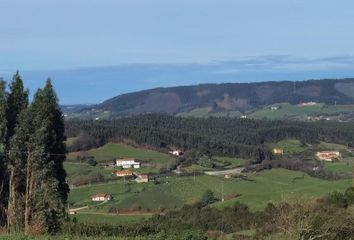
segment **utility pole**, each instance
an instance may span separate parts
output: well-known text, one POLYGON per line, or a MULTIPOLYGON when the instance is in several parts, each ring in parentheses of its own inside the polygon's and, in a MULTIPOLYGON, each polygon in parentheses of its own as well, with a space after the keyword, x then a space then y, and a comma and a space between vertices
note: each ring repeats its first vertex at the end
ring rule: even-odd
POLYGON ((223 203, 224 201, 224 181, 222 181, 222 192, 221 190, 222 195, 222 199, 221 199, 223 203))
POLYGON ((352 173, 352 186, 354 189, 354 168, 353 166, 352 173))

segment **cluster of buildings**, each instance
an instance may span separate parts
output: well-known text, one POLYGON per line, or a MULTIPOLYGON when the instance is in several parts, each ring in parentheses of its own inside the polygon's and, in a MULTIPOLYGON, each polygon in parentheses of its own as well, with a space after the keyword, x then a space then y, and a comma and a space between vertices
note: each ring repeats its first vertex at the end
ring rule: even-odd
POLYGON ((138 169, 141 167, 141 163, 137 161, 134 159, 117 159, 116 162, 115 166, 118 167, 120 167, 124 170, 114 171, 113 174, 114 174, 118 177, 123 177, 136 176, 136 177, 135 181, 139 183, 144 183, 149 181, 149 179, 147 175, 146 175, 135 173, 129 169, 138 169))
POLYGON ((320 161, 324 161, 331 162, 334 160, 340 159, 341 157, 341 155, 339 151, 320 151, 322 152, 317 152, 316 155, 316 159, 320 161))
POLYGON ((144 183, 149 182, 149 180, 148 175, 142 174, 133 173, 131 170, 123 170, 119 171, 116 171, 112 173, 114 174, 118 177, 123 177, 136 176, 136 177, 135 181, 139 183, 144 183))
MULTIPOLYGON (((125 177, 136 176, 135 181, 138 183, 145 183, 149 182, 149 178, 148 175, 135 173, 129 169, 135 169, 140 168, 140 162, 137 161, 133 159, 117 159, 115 164, 114 167, 120 167, 124 170, 113 171, 115 172, 112 173, 118 177, 125 177)), ((98 202, 109 201, 112 199, 112 195, 108 193, 98 193, 100 194, 95 194, 90 197, 92 201, 98 202)))

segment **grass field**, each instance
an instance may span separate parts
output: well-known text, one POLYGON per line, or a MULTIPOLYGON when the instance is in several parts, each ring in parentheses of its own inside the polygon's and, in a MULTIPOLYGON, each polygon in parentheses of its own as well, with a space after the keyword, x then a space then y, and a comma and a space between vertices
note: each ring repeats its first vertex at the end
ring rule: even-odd
POLYGON ((340 161, 336 162, 331 162, 325 163, 325 169, 326 169, 331 172, 338 173, 346 173, 350 174, 353 170, 354 166, 354 157, 349 157, 347 158, 341 159, 340 161))
POLYGON ((68 161, 77 161, 76 157, 80 155, 93 156, 97 162, 106 162, 113 161, 118 158, 134 158, 145 162, 150 164, 149 167, 158 170, 163 167, 168 167, 174 161, 174 157, 167 154, 147 149, 140 148, 136 148, 125 144, 119 143, 109 143, 101 147, 84 152, 75 152, 69 153, 67 157, 68 161))
MULTIPOLYGON (((221 166, 226 169, 238 167, 243 166, 246 162, 246 160, 238 158, 224 157, 215 157, 213 158, 217 161, 215 162, 217 166, 221 166)), ((192 165, 182 168, 182 170, 188 173, 200 173, 206 171, 211 171, 214 169, 201 166, 197 164, 192 164, 192 165)))
POLYGON ((78 163, 68 162, 64 162, 64 167, 67 173, 68 179, 70 183, 74 183, 75 181, 76 180, 83 177, 87 177, 96 174, 100 174, 103 176, 107 179, 114 179, 115 177, 112 173, 114 169, 105 168, 105 167, 97 165, 95 166, 91 166, 85 163, 80 164, 78 163))
POLYGON ((216 157, 214 158, 220 162, 225 162, 231 164, 226 167, 228 168, 232 168, 241 166, 245 164, 246 162, 246 160, 238 158, 224 157, 216 157))
POLYGON ((347 148, 347 146, 333 143, 330 143, 322 142, 322 140, 318 146, 319 149, 328 150, 334 151, 335 150, 339 151, 346 150, 347 148))
POLYGON ((299 140, 293 139, 285 139, 276 143, 271 143, 267 145, 271 148, 282 148, 284 149, 284 153, 287 154, 300 153, 306 150, 308 146, 304 146, 299 140))
POLYGON ((71 218, 75 218, 80 222, 100 223, 115 224, 128 224, 140 222, 146 220, 150 218, 150 216, 136 215, 137 216, 115 215, 110 215, 97 213, 81 212, 76 213, 78 214, 72 215, 71 214, 71 218))
POLYGON ((279 104, 275 104, 271 106, 280 106, 280 109, 276 110, 271 110, 269 106, 254 112, 249 115, 251 118, 264 119, 262 118, 273 119, 305 119, 309 115, 335 114, 354 112, 354 105, 336 105, 338 106, 330 105, 325 105, 321 104, 314 106, 307 106, 293 105, 286 103, 279 104))
POLYGON ((172 208, 179 207, 187 203, 192 203, 199 200, 202 194, 208 189, 212 190, 218 198, 222 199, 222 188, 223 190, 223 197, 226 198, 230 195, 235 194, 241 194, 241 197, 223 202, 216 203, 215 206, 220 207, 233 204, 236 200, 248 204, 254 210, 258 210, 264 208, 268 202, 278 202, 287 200, 293 198, 315 198, 335 190, 343 190, 349 186, 352 180, 327 181, 311 177, 298 172, 281 169, 275 169, 249 175, 250 181, 239 179, 224 179, 220 177, 209 176, 183 177, 172 177, 160 179, 160 184, 149 183, 145 184, 132 183, 128 185, 121 182, 87 186, 75 189, 70 193, 69 200, 73 206, 82 206, 91 203, 89 196, 94 193, 107 192, 113 194, 114 199, 98 210, 103 211, 111 205, 120 208, 138 207, 147 208, 172 208))

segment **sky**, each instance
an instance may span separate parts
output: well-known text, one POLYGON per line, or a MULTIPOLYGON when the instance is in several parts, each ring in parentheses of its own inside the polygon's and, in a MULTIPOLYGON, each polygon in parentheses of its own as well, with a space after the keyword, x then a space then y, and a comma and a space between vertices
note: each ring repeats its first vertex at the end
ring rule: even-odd
POLYGON ((0 0, 0 76, 9 81, 15 70, 20 70, 26 85, 33 93, 35 89, 43 85, 47 77, 51 76, 62 104, 87 103, 97 103, 119 94, 155 87, 198 84, 213 82, 243 82, 277 80, 295 80, 354 77, 354 13, 354 0, 266 0, 87 0, 0 0))

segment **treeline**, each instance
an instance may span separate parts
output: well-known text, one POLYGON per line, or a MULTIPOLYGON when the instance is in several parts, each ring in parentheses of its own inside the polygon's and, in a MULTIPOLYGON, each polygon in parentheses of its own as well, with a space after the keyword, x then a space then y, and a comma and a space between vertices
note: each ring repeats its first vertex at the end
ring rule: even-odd
POLYGON ((6 83, 0 79, 0 208, 0 226, 10 234, 18 232, 35 233, 55 233, 60 229, 62 221, 66 216, 65 208, 69 189, 66 183, 66 174, 62 164, 65 159, 64 129, 64 122, 62 113, 58 104, 58 100, 52 86, 50 79, 46 82, 46 86, 35 93, 32 103, 28 101, 28 91, 24 88, 22 79, 17 71, 9 87, 9 91, 6 90, 6 83))
MULTIPOLYGON (((277 142, 283 139, 290 138, 297 139, 304 143, 314 143, 320 140, 353 146, 354 144, 354 123, 342 123, 326 122, 312 123, 281 121, 267 121, 244 119, 220 118, 194 119, 175 117, 167 115, 151 114, 137 116, 117 119, 109 121, 91 121, 71 120, 66 123, 66 134, 70 137, 78 136, 80 132, 85 132, 92 137, 92 141, 98 143, 106 143, 109 141, 118 141, 131 140, 139 144, 149 145, 154 147, 163 149, 172 146, 187 150, 192 149, 196 149, 204 153, 215 155, 240 157, 248 159, 254 159, 255 162, 259 162, 272 159, 271 151, 265 147, 265 142, 277 142)), ((79 144, 75 148, 80 149, 79 144)))

